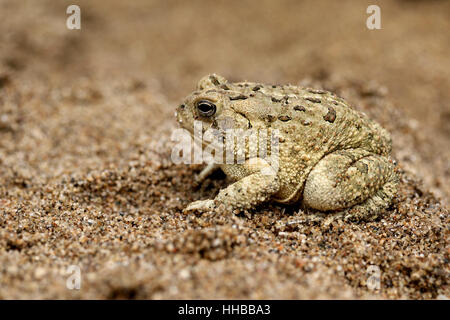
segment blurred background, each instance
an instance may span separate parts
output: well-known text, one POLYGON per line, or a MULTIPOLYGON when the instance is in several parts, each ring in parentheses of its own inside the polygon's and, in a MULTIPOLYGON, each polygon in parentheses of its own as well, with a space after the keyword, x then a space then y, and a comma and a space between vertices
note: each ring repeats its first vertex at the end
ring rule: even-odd
POLYGON ((190 90, 197 79, 207 73, 216 72, 232 79, 249 79, 270 82, 297 82, 304 77, 337 74, 353 79, 376 81, 386 86, 393 101, 410 116, 444 131, 449 118, 449 27, 450 3, 446 1, 395 0, 385 1, 309 1, 293 0, 271 1, 162 1, 136 0, 131 2, 111 1, 107 3, 88 1, 76 1, 82 12, 82 31, 69 30, 65 27, 66 7, 74 1, 17 1, 1 0, 0 5, 1 25, 1 68, 26 73, 34 72, 42 77, 59 76, 61 81, 75 80, 79 77, 106 74, 112 77, 131 75, 140 78, 153 78, 161 82, 168 96, 178 98, 190 90), (371 4, 380 5, 382 30, 368 30, 366 26, 366 8, 371 4))

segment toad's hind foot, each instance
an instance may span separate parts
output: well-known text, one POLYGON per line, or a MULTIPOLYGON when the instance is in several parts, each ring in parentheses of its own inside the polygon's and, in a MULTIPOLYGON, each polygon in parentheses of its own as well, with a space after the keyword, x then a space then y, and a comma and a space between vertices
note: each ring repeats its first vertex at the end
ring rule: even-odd
POLYGON ((334 212, 336 217, 342 217, 346 220, 373 220, 389 207, 397 190, 397 176, 394 170, 394 165, 390 159, 384 156, 374 154, 361 149, 349 149, 335 152, 324 157, 311 172, 306 182, 303 197, 303 202, 307 207, 324 212, 334 212))
POLYGON ((391 178, 388 182, 384 184, 382 188, 377 191, 374 195, 370 197, 362 203, 355 205, 351 208, 345 209, 338 213, 337 213, 336 217, 342 217, 346 221, 372 221, 376 219, 384 213, 389 207, 397 191, 397 187, 398 181, 397 177, 394 173, 391 178))

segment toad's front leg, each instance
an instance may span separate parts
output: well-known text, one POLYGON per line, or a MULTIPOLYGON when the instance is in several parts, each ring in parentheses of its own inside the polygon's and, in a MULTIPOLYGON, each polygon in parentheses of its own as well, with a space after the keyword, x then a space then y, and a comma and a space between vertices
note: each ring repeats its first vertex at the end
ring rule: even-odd
POLYGON ((280 186, 276 170, 271 167, 269 163, 261 159, 257 158, 248 160, 243 165, 244 169, 250 174, 231 184, 226 188, 220 191, 214 200, 202 200, 193 202, 184 210, 185 212, 194 211, 210 211, 222 204, 228 209, 232 210, 237 209, 241 210, 253 208, 256 205, 264 202, 268 200, 279 190, 280 186))
POLYGON ((210 163, 201 171, 195 179, 194 186, 198 186, 199 185, 211 174, 220 167, 219 166, 219 165, 212 163, 210 163))

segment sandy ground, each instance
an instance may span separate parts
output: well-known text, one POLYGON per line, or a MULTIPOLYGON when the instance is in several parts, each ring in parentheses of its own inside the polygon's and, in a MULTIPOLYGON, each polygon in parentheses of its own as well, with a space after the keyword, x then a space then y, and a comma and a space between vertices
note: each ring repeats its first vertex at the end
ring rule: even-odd
POLYGON ((449 236, 450 76, 449 46, 450 3, 445 1, 377 1, 382 11, 382 30, 369 31, 365 26, 367 1, 134 1, 132 6, 122 1, 97 2, 77 1, 82 11, 82 31, 68 30, 65 26, 67 1, 21 1, 5 0, 0 2, 0 298, 96 298, 200 298, 343 299, 374 298, 429 299, 449 297, 449 236), (268 204, 238 215, 227 212, 221 214, 187 215, 180 212, 190 201, 211 197, 229 182, 218 172, 196 189, 192 179, 202 166, 174 165, 171 160, 171 132, 176 127, 173 112, 180 99, 190 92, 200 77, 213 71, 230 79, 305 85, 334 91, 391 131, 401 181, 400 190, 391 209, 377 221, 368 223, 310 222, 299 207, 268 204), (67 268, 73 264, 81 268, 81 290, 67 289, 67 268), (372 288, 373 270, 380 275, 380 289, 372 288))

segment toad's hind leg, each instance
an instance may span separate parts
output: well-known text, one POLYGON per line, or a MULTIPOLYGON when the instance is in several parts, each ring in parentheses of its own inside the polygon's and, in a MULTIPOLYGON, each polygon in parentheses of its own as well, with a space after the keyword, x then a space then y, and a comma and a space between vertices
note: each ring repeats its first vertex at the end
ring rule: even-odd
POLYGON ((338 216, 343 216, 347 220, 371 220, 375 218, 388 208, 397 190, 397 178, 392 161, 387 157, 371 153, 362 149, 349 149, 335 152, 324 157, 311 171, 305 184, 303 195, 303 201, 306 206, 321 211, 332 211, 339 212, 338 216))

